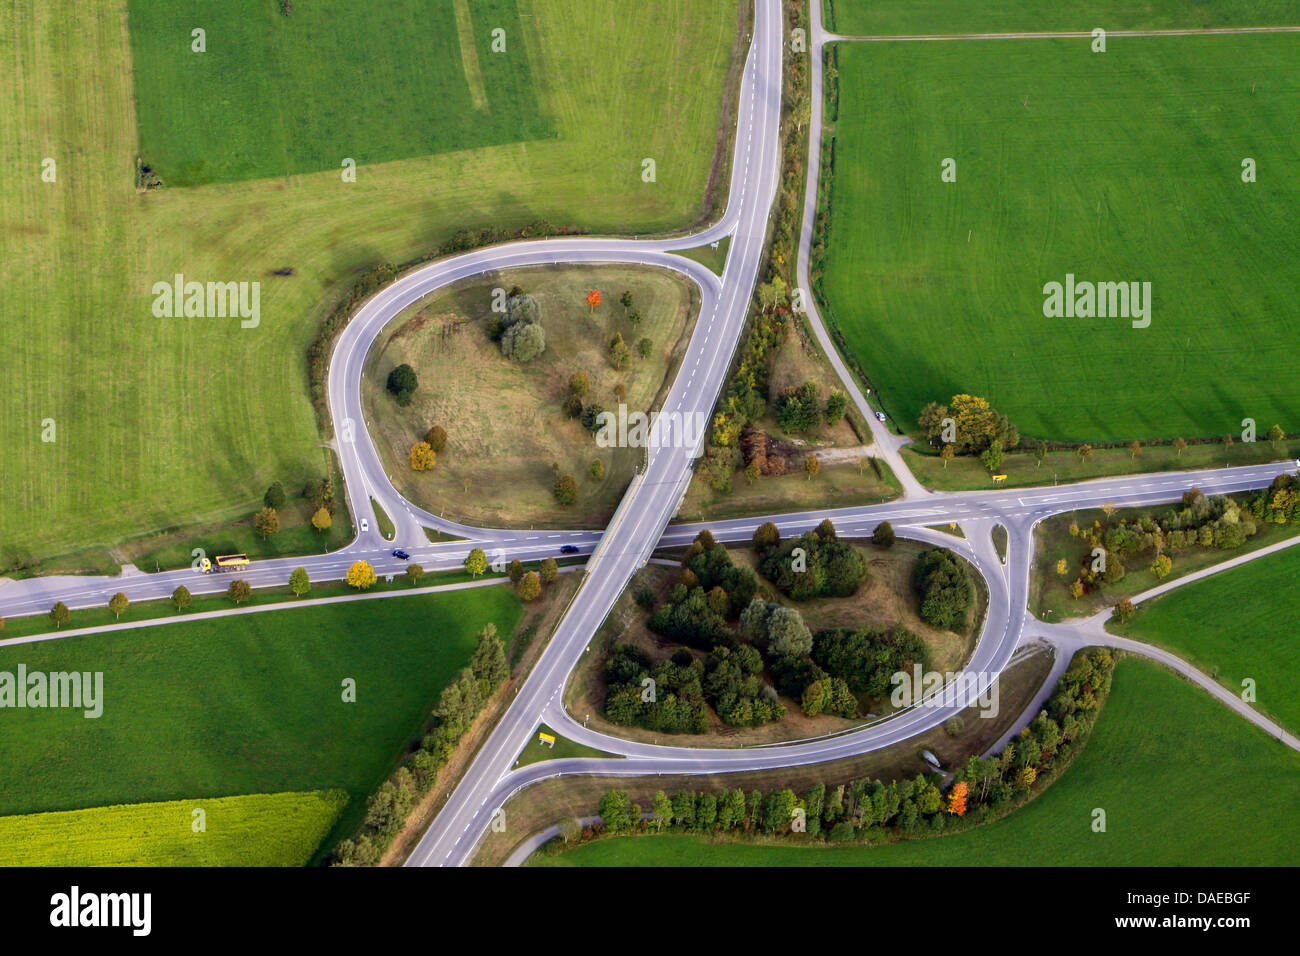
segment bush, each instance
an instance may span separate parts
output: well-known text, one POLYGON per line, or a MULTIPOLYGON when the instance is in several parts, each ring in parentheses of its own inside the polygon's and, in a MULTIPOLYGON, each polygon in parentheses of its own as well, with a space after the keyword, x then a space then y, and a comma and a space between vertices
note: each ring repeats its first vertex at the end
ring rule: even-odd
POLYGON ((501 349, 504 356, 516 362, 525 363, 531 361, 543 352, 546 346, 544 330, 540 324, 532 323, 519 323, 508 328, 501 338, 501 349))
POLYGON ((394 395, 398 405, 404 407, 410 404, 413 393, 418 386, 417 377, 414 369, 408 364, 404 363, 395 367, 388 375, 386 385, 387 390, 394 395))
POLYGON ((284 507, 287 497, 281 482, 276 481, 269 487, 264 496, 264 505, 277 511, 284 507))
POLYGON ((872 537, 872 541, 876 546, 887 549, 892 547, 896 540, 895 533, 890 522, 886 521, 880 523, 873 532, 872 537))
POLYGON ((964 619, 974 603, 975 589, 966 564, 950 551, 942 547, 925 552, 917 560, 913 574, 913 585, 920 601, 920 617, 936 628, 952 629, 964 619))

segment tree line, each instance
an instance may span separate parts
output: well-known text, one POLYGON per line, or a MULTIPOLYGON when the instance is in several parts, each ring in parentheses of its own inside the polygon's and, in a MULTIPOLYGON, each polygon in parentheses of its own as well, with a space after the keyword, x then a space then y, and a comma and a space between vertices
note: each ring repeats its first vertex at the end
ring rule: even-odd
POLYGON ((754 834, 839 843, 862 841, 875 843, 969 827, 998 818, 1044 789, 1065 769, 1087 740, 1111 686, 1115 659, 1108 649, 1092 649, 1078 653, 1058 682, 1046 708, 994 757, 970 756, 945 787, 943 776, 936 773, 884 782, 866 777, 830 787, 819 782, 801 795, 789 788, 773 791, 732 789, 719 792, 678 791, 670 797, 662 790, 655 793, 648 808, 633 801, 626 789, 609 789, 598 802, 599 821, 583 828, 568 820, 544 852, 558 852, 564 845, 609 835, 679 832, 713 835, 754 834))

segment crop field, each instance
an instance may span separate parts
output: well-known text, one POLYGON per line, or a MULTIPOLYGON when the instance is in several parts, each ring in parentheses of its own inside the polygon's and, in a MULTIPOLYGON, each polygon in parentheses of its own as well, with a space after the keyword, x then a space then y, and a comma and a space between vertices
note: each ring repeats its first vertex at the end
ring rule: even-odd
POLYGON ((1036 799, 997 822, 955 835, 875 846, 819 847, 711 842, 704 838, 674 835, 603 840, 551 857, 534 855, 532 862, 542 865, 638 866, 1187 866, 1241 866, 1291 864, 1300 827, 1290 810, 1300 798, 1300 756, 1249 724, 1198 689, 1150 662, 1129 658, 1118 663, 1112 692, 1085 748, 1065 774, 1036 799), (1106 833, 1091 830, 1094 808, 1106 810, 1106 833))
POLYGON ((344 826, 364 811, 364 801, 426 721, 439 692, 468 661, 479 630, 490 621, 507 642, 523 616, 520 603, 507 586, 451 593, 305 608, 0 648, 0 670, 103 672, 102 716, 87 719, 80 710, 46 708, 5 711, 6 731, 0 738, 0 762, 6 769, 0 813, 17 814, 192 798, 341 788, 352 799, 342 817, 344 826), (343 702, 343 680, 355 680, 356 701, 343 702))
POLYGON ((1080 0, 1066 4, 1046 4, 1032 0, 823 0, 827 28, 844 35, 949 34, 974 32, 1045 31, 1089 31, 1096 27, 1114 30, 1300 24, 1300 4, 1293 0, 1080 0))
POLYGON ((1138 614, 1127 627, 1112 625, 1114 632, 1168 648, 1217 679, 1236 694, 1242 692, 1244 678, 1255 681, 1256 706, 1293 731, 1300 730, 1300 664, 1297 660, 1295 583, 1300 575, 1300 548, 1290 548, 1181 588, 1150 603, 1139 605, 1138 614))
MULTIPOLYGON (((339 157, 328 155, 323 172, 287 174, 291 158, 257 142, 247 152, 212 154, 211 164, 277 164, 280 171, 264 179, 137 192, 134 172, 150 116, 165 116, 178 105, 149 106, 132 48, 156 28, 128 15, 128 0, 16 0, 6 6, 0 58, 14 66, 0 77, 0 166, 15 173, 0 179, 0 375, 7 387, 0 433, 5 492, 0 499, 0 573, 23 563, 78 570, 131 560, 119 547, 130 538, 247 519, 275 479, 291 489, 332 470, 308 395, 307 351, 321 322, 363 270, 384 262, 404 263, 434 250, 460 229, 517 229, 538 219, 604 233, 637 234, 683 228, 725 200, 725 169, 715 170, 724 95, 737 41, 738 0, 678 0, 654 6, 630 0, 516 0, 520 27, 507 39, 509 56, 525 53, 538 113, 555 132, 541 140, 459 144, 448 128, 432 131, 438 153, 358 166, 356 183, 342 182, 339 157), (199 282, 260 282, 260 322, 252 329, 231 318, 156 318, 152 287, 177 275, 199 282), (641 182, 642 158, 657 158, 657 183, 641 182), (55 183, 40 179, 44 158, 55 160, 55 183), (668 19, 679 27, 671 36, 658 28, 668 19)), ((408 115, 409 98, 359 103, 342 76, 366 59, 344 49, 336 71, 321 79, 314 141, 305 133, 302 149, 331 152, 336 134, 354 158, 406 150, 426 114, 408 115), (350 137, 359 121, 404 132, 350 137)), ((439 18, 420 16, 368 39, 408 54, 410 90, 429 90, 447 70, 464 83, 464 68, 439 18)), ((484 53, 478 60, 492 116, 521 107, 498 90, 508 89, 484 53)), ((293 19, 311 25, 320 4, 298 2, 293 19)), ((208 57, 222 50, 221 29, 208 29, 208 57)), ((275 51, 287 70, 298 62, 280 39, 275 51)), ((170 17, 171 4, 149 4, 150 16, 170 17)), ((214 76, 213 83, 255 84, 259 80, 214 76)), ((187 137, 178 133, 176 163, 184 163, 187 137)), ((363 3, 355 16, 388 18, 363 3)), ((250 123, 266 118, 240 101, 250 123)), ((192 81, 176 97, 196 96, 192 81)), ((161 170, 166 157, 144 156, 161 170)))
POLYGON ((297 4, 291 17, 266 0, 156 2, 128 0, 142 156, 168 186, 186 186, 337 169, 347 156, 359 165, 547 137, 554 131, 540 110, 516 0, 474 0, 441 0, 399 0, 378 5, 329 0, 297 4), (204 29, 205 52, 192 50, 191 30, 204 29), (492 52, 492 30, 504 30, 505 50, 492 52), (462 48, 462 31, 471 42, 462 48))
POLYGON ((591 389, 581 400, 616 413, 621 401, 632 412, 658 409, 697 319, 699 294, 693 282, 670 271, 640 267, 566 265, 532 269, 516 269, 462 282, 410 308, 387 326, 367 360, 362 395, 376 445, 397 488, 414 503, 451 518, 487 527, 605 527, 644 454, 641 448, 599 448, 595 436, 563 411, 570 377, 581 370, 590 375, 591 389), (508 360, 486 332, 495 287, 508 290, 517 285, 537 301, 546 338, 546 350, 525 365, 508 360), (409 465, 409 448, 436 424, 448 431, 448 445, 431 471, 414 472, 409 465), (402 362, 413 366, 420 383, 409 406, 400 409, 384 387, 389 371, 402 362), (554 501, 552 462, 577 478, 579 497, 573 506, 561 508, 554 501), (625 369, 611 365, 608 344, 617 332, 632 352, 625 369), (628 291, 642 322, 633 325, 618 298, 628 291), (592 288, 602 293, 602 304, 592 312, 584 299, 592 288), (645 337, 653 343, 649 357, 640 356, 636 346, 645 337), (598 479, 590 471, 593 460, 600 460, 604 471, 598 479), (619 384, 627 390, 621 399, 614 390, 619 384))
POLYGON ((1083 441, 1240 435, 1243 417, 1254 418, 1261 435, 1275 422, 1292 431, 1300 390, 1292 370, 1298 329, 1296 259, 1300 251, 1300 181, 1292 174, 1300 140, 1300 87, 1295 74, 1300 36, 1274 35, 1113 39, 1105 54, 1092 53, 1088 40, 1030 40, 838 45, 840 88, 824 291, 832 316, 891 413, 908 429, 925 403, 965 391, 985 396, 1029 437, 1083 441), (1140 317, 1046 318, 1044 287, 1069 275, 1083 282, 1151 282, 1149 327, 1134 328, 1140 317), (1243 157, 1256 161, 1257 182, 1243 182, 1243 157), (956 182, 941 181, 942 162, 954 159, 956 182))
POLYGON ((310 860, 349 800, 341 789, 310 792, 263 794, 100 807, 73 811, 0 817, 0 866, 302 866, 310 860), (203 830, 194 832, 194 810, 203 810, 203 830))

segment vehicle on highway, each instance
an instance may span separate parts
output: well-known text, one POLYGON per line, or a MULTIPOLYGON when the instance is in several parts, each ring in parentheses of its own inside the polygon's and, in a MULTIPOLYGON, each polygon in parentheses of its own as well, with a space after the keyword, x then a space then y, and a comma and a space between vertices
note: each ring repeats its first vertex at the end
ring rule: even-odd
POLYGON ((393 557, 403 560, 410 560, 410 555, 405 551, 400 549, 396 549, 391 552, 393 557))
POLYGON ((361 533, 367 533, 369 530, 369 523, 367 518, 362 518, 360 522, 360 529, 361 533))
POLYGON ((560 550, 561 554, 578 554, 580 549, 576 546, 570 545, 564 545, 560 550))
POLYGON ((219 555, 214 559, 203 558, 198 568, 202 573, 210 573, 214 568, 218 571, 225 571, 234 568, 248 566, 250 561, 246 554, 219 555))

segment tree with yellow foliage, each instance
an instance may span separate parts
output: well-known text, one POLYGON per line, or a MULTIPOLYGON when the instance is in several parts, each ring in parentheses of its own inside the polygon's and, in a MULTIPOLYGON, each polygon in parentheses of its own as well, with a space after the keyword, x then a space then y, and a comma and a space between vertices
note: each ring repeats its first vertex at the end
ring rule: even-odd
POLYGON ((351 565, 346 574, 346 582, 352 587, 359 590, 366 590, 375 584, 377 579, 373 568, 367 561, 359 560, 351 565))

